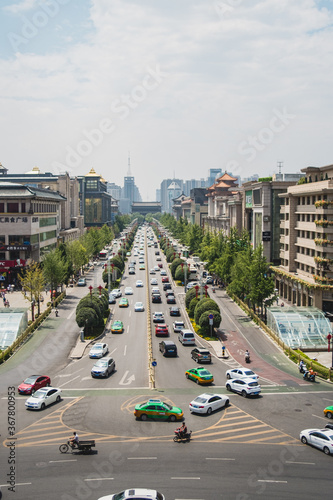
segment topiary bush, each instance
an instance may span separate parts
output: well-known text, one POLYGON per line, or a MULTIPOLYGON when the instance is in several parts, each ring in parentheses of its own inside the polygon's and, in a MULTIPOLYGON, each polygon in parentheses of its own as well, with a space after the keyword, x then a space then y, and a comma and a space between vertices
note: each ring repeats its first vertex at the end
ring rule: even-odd
POLYGON ((191 301, 188 308, 188 313, 190 318, 194 318, 194 312, 197 305, 200 300, 199 298, 194 297, 191 301))
POLYGON ((190 303, 192 299, 196 297, 196 290, 193 288, 186 292, 185 299, 185 303, 187 310, 189 307, 190 303))
POLYGON ((197 305, 195 310, 194 313, 194 318, 196 323, 199 324, 200 318, 202 314, 206 311, 214 310, 220 313, 220 311, 219 307, 215 301, 209 298, 203 298, 197 305))
POLYGON ((210 327, 209 320, 209 314, 213 314, 214 318, 213 319, 213 323, 212 327, 217 329, 220 325, 222 319, 220 313, 215 310, 211 310, 209 311, 205 311, 200 317, 199 323, 200 329, 200 333, 205 334, 206 334, 210 333, 211 325, 210 327))

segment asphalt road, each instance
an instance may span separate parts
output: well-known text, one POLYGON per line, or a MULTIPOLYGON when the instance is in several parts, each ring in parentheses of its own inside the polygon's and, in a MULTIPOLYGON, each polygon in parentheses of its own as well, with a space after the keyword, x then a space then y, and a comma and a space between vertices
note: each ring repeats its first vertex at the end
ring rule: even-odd
MULTIPOLYGON (((132 285, 133 295, 128 296, 131 305, 127 308, 112 305, 113 319, 121 319, 126 327, 123 334, 107 333, 105 339, 116 362, 116 372, 106 379, 91 379, 90 371, 94 361, 88 358, 88 348, 81 360, 71 361, 68 355, 77 338, 78 328, 75 322, 76 302, 87 293, 87 288, 74 288, 60 309, 60 317, 47 320, 45 330, 35 336, 7 363, 0 367, 1 385, 0 430, 4 445, 0 457, 1 483, 5 498, 26 499, 94 499, 132 486, 155 488, 164 493, 167 499, 198 500, 224 498, 240 500, 271 498, 275 499, 322 498, 330 491, 333 457, 299 443, 300 429, 325 426, 322 409, 332 403, 332 386, 325 383, 317 384, 315 393, 311 384, 292 388, 280 385, 279 380, 264 380, 262 397, 251 399, 228 393, 231 403, 229 407, 207 416, 189 414, 189 401, 207 390, 184 378, 185 369, 196 366, 190 356, 191 347, 181 346, 171 328, 172 322, 162 289, 161 277, 156 273, 163 300, 163 304, 152 304, 150 314, 156 310, 164 312, 171 339, 176 339, 179 356, 175 358, 164 358, 157 348, 161 339, 152 335, 154 357, 157 361, 155 390, 149 390, 147 346, 147 308, 150 295, 150 270, 156 263, 154 248, 147 248, 145 272, 137 270, 134 276, 126 275, 121 288, 132 285), (8 440, 8 406, 7 387, 18 385, 26 376, 37 371, 50 374, 54 385, 62 387, 63 401, 40 412, 25 411, 24 397, 15 397, 15 440, 8 440), (134 405, 151 397, 159 398, 183 409, 187 425, 193 432, 191 443, 177 444, 172 441, 175 424, 168 422, 137 422, 133 416, 134 405), (81 438, 97 440, 94 454, 59 454, 59 444, 65 441, 75 428, 81 438), (15 494, 6 491, 6 481, 11 459, 15 462, 15 494), (134 313, 135 301, 143 301, 146 307, 146 313, 134 313), (145 282, 143 288, 135 288, 137 278, 145 282)), ((225 394, 225 372, 230 363, 215 357, 208 369, 214 374, 215 382, 208 390, 225 394)), ((98 286, 101 278, 101 266, 88 276, 88 285, 98 286)), ((263 341, 263 350, 267 360, 270 353, 271 342, 263 341)), ((184 315, 183 298, 177 289, 177 303, 184 315)), ((231 330, 233 319, 228 309, 231 330)))

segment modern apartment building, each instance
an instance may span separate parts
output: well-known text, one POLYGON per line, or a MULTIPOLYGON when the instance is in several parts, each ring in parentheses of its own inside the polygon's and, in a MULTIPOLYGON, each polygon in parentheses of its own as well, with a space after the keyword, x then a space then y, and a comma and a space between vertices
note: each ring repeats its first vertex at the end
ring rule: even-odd
POLYGON ((299 306, 315 306, 327 312, 333 313, 333 164, 322 167, 308 167, 302 170, 305 176, 305 183, 290 186, 285 193, 280 194, 283 203, 281 207, 280 238, 280 249, 281 265, 274 268, 277 286, 281 297, 299 306))

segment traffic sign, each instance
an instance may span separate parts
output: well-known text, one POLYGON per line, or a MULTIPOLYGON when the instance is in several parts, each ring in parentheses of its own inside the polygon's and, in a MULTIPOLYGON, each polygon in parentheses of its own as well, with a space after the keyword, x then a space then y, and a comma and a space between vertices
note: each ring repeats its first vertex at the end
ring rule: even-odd
POLYGON ((210 320, 214 319, 214 315, 213 314, 209 314, 209 318, 210 320))
POLYGON ((153 361, 152 362, 152 366, 155 367, 157 366, 157 361, 155 360, 153 361))

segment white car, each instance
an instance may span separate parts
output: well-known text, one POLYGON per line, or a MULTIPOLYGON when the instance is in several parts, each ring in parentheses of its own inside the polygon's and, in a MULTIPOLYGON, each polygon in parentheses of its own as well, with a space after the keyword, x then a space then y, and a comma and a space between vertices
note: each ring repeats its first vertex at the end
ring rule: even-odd
POLYGON ((136 287, 143 287, 144 285, 143 286, 143 281, 141 280, 137 280, 136 283, 136 287))
POLYGON ((155 272, 159 272, 160 270, 159 266, 155 265, 157 266, 154 266, 154 270, 155 272))
POLYGON ((60 402, 61 398, 61 389, 57 388, 49 387, 43 387, 35 392, 33 395, 26 400, 25 405, 27 409, 43 410, 47 406, 51 404, 56 402, 60 402))
POLYGON ((226 387, 228 391, 236 392, 240 394, 244 397, 251 395, 259 395, 261 391, 261 388, 257 381, 252 378, 246 378, 242 379, 231 379, 226 382, 226 387))
POLYGON ((135 312, 143 312, 144 310, 144 306, 142 302, 136 302, 134 308, 135 312))
POLYGON ((326 429, 306 429, 300 432, 300 439, 302 443, 311 445, 322 450, 325 454, 330 455, 328 454, 333 454, 333 430, 324 428, 326 429))
POLYGON ((151 285, 158 285, 158 280, 156 278, 152 278, 150 282, 151 285))
POLYGON ((251 378, 255 380, 259 380, 259 376, 251 370, 250 369, 242 368, 238 368, 236 369, 231 369, 226 371, 226 375, 227 379, 231 379, 238 378, 238 379, 251 378))
POLYGON ((104 355, 108 353, 108 344, 104 343, 95 343, 97 344, 93 345, 89 352, 89 357, 92 358, 102 358, 104 355))
POLYGON ((153 322, 156 323, 163 323, 165 322, 164 317, 164 316, 163 312, 155 312, 153 315, 153 322))
POLYGON ((133 291, 132 287, 126 287, 125 290, 125 295, 133 295, 133 291))
POLYGON ((161 269, 160 274, 162 276, 167 276, 167 272, 163 269, 161 269))
POLYGON ((189 408, 190 412, 210 415, 213 411, 229 406, 229 397, 219 394, 215 394, 205 393, 196 398, 189 404, 189 408))
POLYGON ((183 321, 177 321, 173 322, 173 331, 176 333, 178 333, 185 328, 185 325, 183 321))
POLYGON ((146 489, 138 488, 131 488, 133 489, 126 490, 116 494, 113 494, 101 497, 97 500, 165 500, 165 496, 155 490, 146 489))
POLYGON ((121 297, 122 295, 122 293, 120 289, 113 289, 110 293, 116 297, 117 298, 121 297))

